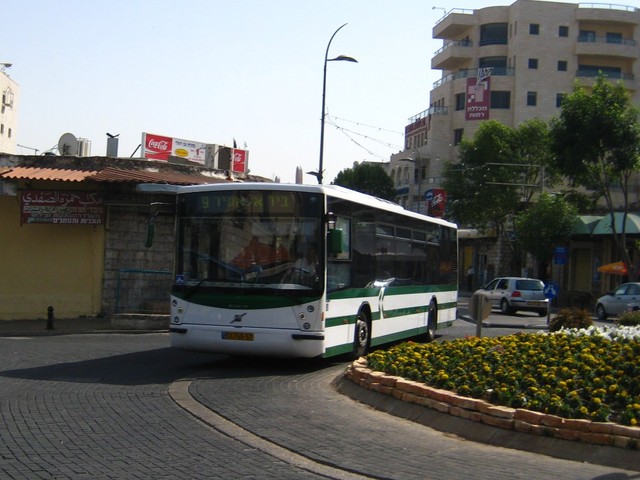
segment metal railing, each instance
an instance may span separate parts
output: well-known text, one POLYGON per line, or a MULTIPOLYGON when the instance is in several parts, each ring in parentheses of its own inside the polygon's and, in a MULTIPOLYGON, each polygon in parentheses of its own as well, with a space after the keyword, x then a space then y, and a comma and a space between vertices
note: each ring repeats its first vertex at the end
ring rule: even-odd
POLYGON ((169 314, 169 299, 172 283, 172 272, 160 270, 128 269, 119 269, 117 276, 114 309, 114 314, 128 313, 133 314, 169 314))

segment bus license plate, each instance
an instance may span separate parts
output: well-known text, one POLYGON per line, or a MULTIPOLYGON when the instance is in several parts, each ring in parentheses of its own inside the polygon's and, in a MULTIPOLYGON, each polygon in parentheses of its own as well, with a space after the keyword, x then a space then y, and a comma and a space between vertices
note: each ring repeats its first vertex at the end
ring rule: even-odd
POLYGON ((222 339, 227 340, 251 341, 255 340, 254 339, 254 333, 236 332, 222 332, 222 339))

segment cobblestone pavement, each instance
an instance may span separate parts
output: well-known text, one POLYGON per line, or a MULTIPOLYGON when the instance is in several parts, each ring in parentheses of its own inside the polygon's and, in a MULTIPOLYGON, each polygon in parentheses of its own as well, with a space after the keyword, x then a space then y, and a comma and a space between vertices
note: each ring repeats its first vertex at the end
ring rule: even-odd
POLYGON ((470 442, 374 410, 336 392, 329 383, 346 367, 346 363, 245 359, 181 352, 167 348, 167 334, 89 334, 34 337, 0 337, 1 366, 0 374, 0 479, 89 479, 123 478, 140 479, 180 478, 235 479, 395 478, 402 479, 590 479, 611 480, 640 478, 637 473, 616 468, 580 463, 470 442), (209 410, 231 422, 237 430, 206 425, 184 410, 168 393, 182 379, 189 379, 189 394, 209 410))

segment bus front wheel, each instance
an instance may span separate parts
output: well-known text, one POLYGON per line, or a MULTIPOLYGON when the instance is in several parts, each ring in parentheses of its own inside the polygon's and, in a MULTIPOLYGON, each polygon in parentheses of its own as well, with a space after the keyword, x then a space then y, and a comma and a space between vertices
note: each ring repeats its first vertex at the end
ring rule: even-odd
POLYGON ((370 342, 370 328, 366 316, 361 312, 357 317, 355 326, 355 330, 353 346, 353 357, 356 359, 367 354, 370 342))

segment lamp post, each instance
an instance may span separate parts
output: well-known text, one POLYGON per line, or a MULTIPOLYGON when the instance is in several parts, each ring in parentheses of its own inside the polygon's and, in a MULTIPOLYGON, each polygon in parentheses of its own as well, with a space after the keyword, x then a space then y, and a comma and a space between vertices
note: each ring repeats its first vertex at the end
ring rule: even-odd
POLYGON ((320 139, 319 166, 317 172, 306 172, 317 177, 319 184, 322 184, 323 176, 323 160, 324 138, 325 116, 326 83, 327 73, 327 63, 331 61, 345 61, 357 63, 357 60, 351 57, 343 55, 329 59, 328 56, 330 46, 333 39, 340 29, 341 29, 348 24, 345 23, 336 30, 331 37, 328 43, 325 54, 324 63, 323 78, 322 101, 321 126, 320 139))

